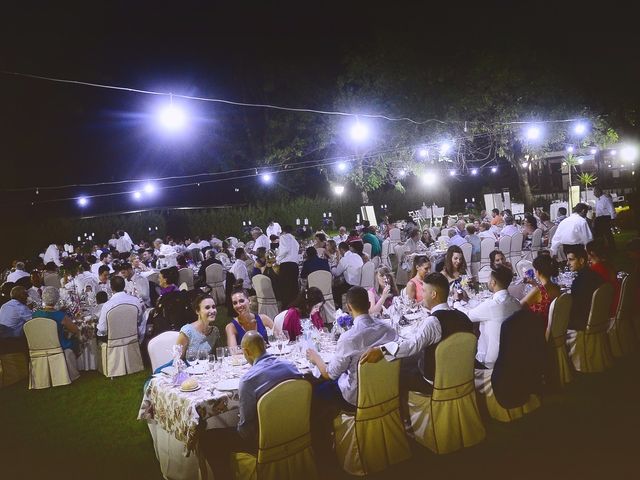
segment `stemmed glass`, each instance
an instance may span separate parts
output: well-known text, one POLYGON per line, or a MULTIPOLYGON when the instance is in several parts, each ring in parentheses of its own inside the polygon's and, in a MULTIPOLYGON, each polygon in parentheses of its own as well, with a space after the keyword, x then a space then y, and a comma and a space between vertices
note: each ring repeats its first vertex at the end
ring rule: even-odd
POLYGON ((186 359, 189 366, 193 366, 195 364, 197 357, 197 352, 196 352, 192 350, 187 352, 186 359))
POLYGON ((203 365, 206 364, 208 357, 208 352, 204 349, 200 349, 198 352, 198 363, 203 365))
POLYGON ((289 343, 289 333, 286 331, 284 331, 278 336, 277 341, 277 345, 279 352, 280 356, 281 354, 282 356, 284 347, 289 343))

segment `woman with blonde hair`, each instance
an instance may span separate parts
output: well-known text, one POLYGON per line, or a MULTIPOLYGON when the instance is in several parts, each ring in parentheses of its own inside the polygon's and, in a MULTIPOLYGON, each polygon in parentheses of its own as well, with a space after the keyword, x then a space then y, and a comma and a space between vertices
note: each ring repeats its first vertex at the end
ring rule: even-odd
POLYGON ((370 303, 369 313, 370 315, 381 313, 384 307, 388 308, 391 304, 393 297, 399 295, 399 292, 392 273, 388 267, 382 266, 376 270, 376 285, 368 290, 369 301, 370 303))

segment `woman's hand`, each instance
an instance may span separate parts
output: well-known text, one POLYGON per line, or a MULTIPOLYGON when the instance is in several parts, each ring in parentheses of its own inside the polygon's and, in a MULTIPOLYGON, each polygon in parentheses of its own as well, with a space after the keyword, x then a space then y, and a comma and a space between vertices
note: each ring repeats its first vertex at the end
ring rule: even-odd
POLYGON ((389 284, 386 284, 381 295, 381 297, 385 299, 391 297, 391 288, 389 284))
POLYGON ((321 302, 313 306, 310 312, 310 315, 313 315, 319 312, 322 307, 324 303, 325 302, 321 302))

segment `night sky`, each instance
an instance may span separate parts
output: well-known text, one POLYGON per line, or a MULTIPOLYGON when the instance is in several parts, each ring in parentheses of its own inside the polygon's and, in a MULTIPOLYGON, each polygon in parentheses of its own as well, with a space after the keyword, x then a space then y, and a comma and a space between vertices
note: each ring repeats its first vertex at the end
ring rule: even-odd
MULTIPOLYGON (((627 133, 633 135, 640 105, 639 33, 631 12, 610 2, 591 11, 584 2, 558 8, 558 2, 504 2, 504 6, 483 4, 446 10, 428 3, 388 2, 379 7, 370 2, 242 2, 245 7, 214 6, 212 2, 85 2, 83 9, 54 5, 29 7, 14 1, 12 6, 4 5, 0 50, 0 70, 11 71, 185 94, 333 110, 332 92, 349 56, 383 47, 412 52, 426 69, 439 65, 463 65, 476 55, 488 53, 530 59, 532 77, 546 69, 555 71, 612 118, 623 119, 627 133)), ((154 123, 153 113, 166 98, 58 84, 0 74, 0 140, 2 160, 1 189, 179 175, 227 169, 240 162, 246 166, 261 166, 261 158, 246 158, 245 139, 238 131, 243 121, 258 119, 262 111, 195 102, 187 103, 193 120, 187 133, 178 138, 165 135, 154 123)), ((245 202, 255 198, 254 179, 201 188, 177 189, 136 205, 128 196, 92 201, 91 211, 119 211, 156 206, 210 205, 245 202)), ((0 193, 5 208, 30 213, 30 201, 111 191, 116 187, 102 189, 73 189, 48 193, 0 193)), ((82 213, 72 201, 37 206, 38 213, 73 215, 82 213)))

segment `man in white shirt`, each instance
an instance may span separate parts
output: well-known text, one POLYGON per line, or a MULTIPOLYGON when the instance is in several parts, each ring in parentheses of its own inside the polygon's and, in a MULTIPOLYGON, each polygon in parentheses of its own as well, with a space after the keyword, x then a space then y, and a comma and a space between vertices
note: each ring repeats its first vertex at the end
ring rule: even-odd
POLYGON ((158 238, 154 242, 155 254, 158 259, 158 268, 164 268, 172 266, 177 266, 177 253, 175 249, 170 245, 164 244, 162 240, 158 238))
POLYGON ((252 229, 251 234, 254 241, 254 245, 250 253, 256 256, 258 248, 263 247, 268 251, 270 247, 270 242, 268 237, 263 233, 261 228, 257 227, 252 229))
POLYGON ((142 318, 143 308, 140 299, 124 292, 125 286, 125 279, 117 275, 110 278, 110 286, 114 294, 102 307, 98 321, 96 334, 99 340, 106 341, 107 339, 107 314, 110 310, 119 305, 126 304, 135 306, 138 310, 137 315, 137 325, 139 325, 142 318))
POLYGON ((248 272, 246 264, 247 257, 244 248, 240 247, 235 249, 235 257, 236 259, 229 272, 235 276, 236 282, 242 281, 242 287, 247 290, 252 289, 252 284, 248 272))
POLYGON ((112 258, 109 253, 104 252, 100 254, 99 261, 92 265, 91 266, 91 273, 95 275, 97 279, 99 275, 99 270, 101 266, 105 265, 109 268, 109 272, 113 272, 113 269, 111 265, 112 258))
POLYGON ((334 277, 344 276, 344 282, 334 284, 332 291, 336 308, 342 308, 342 295, 348 291, 351 287, 360 284, 363 259, 357 254, 349 250, 349 245, 345 242, 341 242, 338 247, 340 252, 341 258, 337 266, 332 268, 332 273, 334 277))
POLYGON ((112 234, 111 237, 108 242, 109 247, 113 249, 116 249, 117 242, 117 238, 116 234, 112 234))
POLYGON ((298 266, 300 245, 292 234, 293 229, 291 225, 285 225, 282 233, 279 239, 279 246, 277 251, 276 262, 280 265, 279 278, 279 289, 280 299, 283 306, 289 305, 296 297, 298 293, 298 282, 299 270, 298 266))
POLYGON ((131 252, 133 245, 129 238, 124 235, 124 231, 120 230, 122 231, 118 231, 118 238, 116 244, 116 250, 120 253, 121 257, 131 252))
POLYGON ((595 198, 596 196, 594 227, 594 237, 597 239, 602 239, 605 244, 609 247, 610 251, 615 251, 616 249, 615 243, 611 229, 613 220, 617 217, 611 196, 602 192, 601 188, 595 187, 593 191, 595 198))
POLYGON ((478 236, 480 239, 489 238, 490 238, 495 241, 496 237, 493 231, 491 231, 491 227, 490 223, 486 222, 483 222, 480 224, 478 236))
POLYGON ((336 243, 336 245, 338 245, 343 242, 346 242, 348 238, 346 227, 342 226, 339 229, 339 234, 333 237, 333 239, 336 243))
POLYGON ((505 226, 500 233, 500 237, 508 236, 512 236, 517 233, 519 233, 519 229, 514 223, 514 217, 509 215, 504 215, 504 222, 505 226))
POLYGON ((583 203, 577 203, 573 210, 573 213, 559 224, 553 237, 550 249, 552 255, 557 256, 559 245, 562 245, 565 256, 574 251, 578 248, 582 248, 593 239, 593 235, 585 218, 589 207, 583 203))
POLYGON ((266 235, 269 239, 272 235, 280 236, 282 232, 282 229, 279 223, 274 221, 272 218, 266 230, 266 235))
POLYGON ((517 299, 510 295, 507 289, 513 279, 513 272, 505 267, 499 266, 491 272, 490 279, 488 285, 493 297, 484 301, 483 303, 469 311, 468 316, 471 321, 480 323, 480 336, 478 340, 478 350, 476 356, 478 362, 491 369, 499 356, 501 324, 514 313, 522 308, 520 303, 517 299))
POLYGON ((110 298, 112 293, 109 280, 110 270, 110 266, 101 265, 98 270, 98 282, 96 288, 96 293, 100 291, 105 291, 110 298))
POLYGON ((54 262, 58 267, 62 266, 62 263, 60 259, 60 250, 62 250, 62 245, 50 244, 45 253, 43 258, 43 262, 45 265, 50 262, 54 262))
POLYGON ((25 264, 22 262, 16 262, 15 267, 15 271, 11 272, 7 277, 6 281, 9 282, 16 283, 20 279, 24 277, 28 277, 31 275, 25 271, 25 264))

